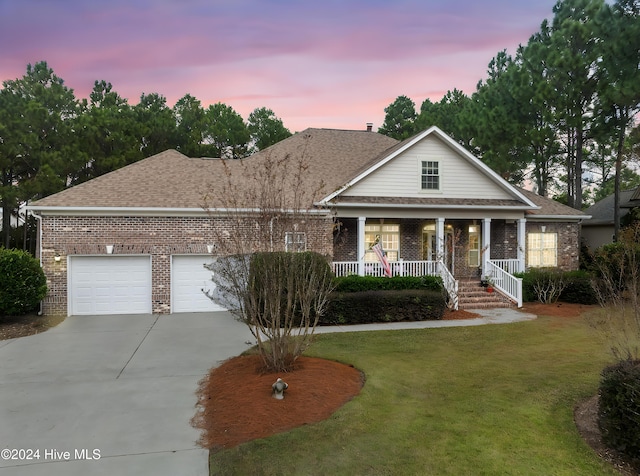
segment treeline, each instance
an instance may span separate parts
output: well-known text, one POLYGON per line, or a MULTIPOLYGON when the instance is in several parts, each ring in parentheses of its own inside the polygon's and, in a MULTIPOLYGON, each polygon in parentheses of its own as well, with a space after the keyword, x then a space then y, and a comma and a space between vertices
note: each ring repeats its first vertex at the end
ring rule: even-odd
POLYGON ((613 5, 600 0, 564 0, 555 4, 552 22, 545 20, 526 45, 521 45, 514 56, 502 50, 489 62, 486 79, 480 82, 471 97, 455 89, 447 93, 440 102, 423 101, 418 112, 411 98, 401 96, 385 109, 385 122, 378 131, 402 140, 432 125, 437 125, 478 156, 493 169, 512 183, 532 182, 538 194, 548 196, 552 190, 567 204, 578 209, 582 208, 586 198, 598 200, 618 190, 620 183, 628 187, 640 184, 640 175, 623 165, 634 156, 637 160, 640 132, 632 123, 640 105, 640 2, 636 0, 617 0, 613 5), (587 198, 585 192, 592 189, 595 193, 587 198))
POLYGON ((269 108, 256 108, 245 121, 231 106, 219 103, 204 108, 199 100, 188 94, 178 100, 173 108, 168 107, 165 96, 156 93, 142 94, 138 104, 132 106, 114 90, 111 84, 105 81, 96 81, 88 99, 78 100, 73 93, 45 62, 27 66, 26 75, 19 79, 4 81, 0 95, 0 202, 3 212, 1 245, 22 247, 33 250, 33 244, 26 244, 32 233, 25 227, 17 231, 10 226, 17 218, 20 204, 38 199, 91 179, 167 149, 174 148, 188 156, 241 158, 290 136, 290 132, 269 108))

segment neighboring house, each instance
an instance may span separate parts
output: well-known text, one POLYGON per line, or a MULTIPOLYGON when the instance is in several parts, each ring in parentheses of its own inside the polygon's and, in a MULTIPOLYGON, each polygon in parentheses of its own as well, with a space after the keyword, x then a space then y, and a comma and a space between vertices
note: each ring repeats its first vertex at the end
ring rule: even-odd
MULTIPOLYGON (((24 219, 26 211, 25 209, 26 205, 25 203, 21 203, 18 208, 17 215, 12 214, 10 220, 10 224, 11 228, 16 228, 24 224, 24 219)), ((3 210, 0 206, 0 227, 3 222, 3 210)))
MULTIPOLYGON (((585 210, 584 214, 591 217, 583 222, 583 233, 582 238, 584 243, 590 250, 594 250, 605 244, 613 243, 614 237, 614 206, 615 198, 613 193, 585 210)), ((621 225, 624 226, 631 210, 636 207, 640 207, 640 187, 636 188, 637 189, 621 191, 620 196, 619 213, 621 225)))
MULTIPOLYGON (((307 233, 303 247, 330 256, 335 274, 383 274, 371 247, 376 240, 381 240, 394 274, 441 274, 452 297, 457 296, 458 280, 491 276, 498 287, 516 303, 521 302, 521 285, 511 274, 529 267, 556 267, 570 271, 578 267, 581 222, 586 214, 511 185, 435 126, 403 142, 369 131, 308 129, 242 161, 259 170, 262 157, 305 156, 309 163, 308 176, 324 178, 323 198, 315 204, 319 210, 314 231, 307 233)), ((200 290, 211 280, 202 265, 211 260, 212 228, 228 226, 223 213, 212 204, 207 212, 203 208, 204 192, 221 179, 221 160, 189 158, 171 149, 36 202, 30 208, 40 222, 40 256, 50 290, 42 306, 45 314, 95 314, 196 312, 216 309, 200 290)))

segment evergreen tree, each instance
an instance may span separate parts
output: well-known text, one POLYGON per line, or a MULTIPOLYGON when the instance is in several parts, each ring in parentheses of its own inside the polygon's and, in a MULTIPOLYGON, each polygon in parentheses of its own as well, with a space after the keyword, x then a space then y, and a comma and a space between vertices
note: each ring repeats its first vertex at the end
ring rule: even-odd
POLYGON ((384 109, 385 114, 385 119, 383 124, 378 130, 379 133, 386 135, 399 140, 403 140, 412 136, 417 132, 415 122, 417 117, 415 104, 411 99, 403 95, 397 98, 394 102, 384 109))

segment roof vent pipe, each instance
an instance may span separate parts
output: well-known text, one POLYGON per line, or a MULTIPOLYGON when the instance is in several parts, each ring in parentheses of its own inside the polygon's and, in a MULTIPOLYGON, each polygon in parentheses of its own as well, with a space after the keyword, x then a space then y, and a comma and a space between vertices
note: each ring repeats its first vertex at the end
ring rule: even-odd
POLYGON ((373 123, 368 123, 366 124, 367 128, 367 132, 371 132, 372 131, 373 123))

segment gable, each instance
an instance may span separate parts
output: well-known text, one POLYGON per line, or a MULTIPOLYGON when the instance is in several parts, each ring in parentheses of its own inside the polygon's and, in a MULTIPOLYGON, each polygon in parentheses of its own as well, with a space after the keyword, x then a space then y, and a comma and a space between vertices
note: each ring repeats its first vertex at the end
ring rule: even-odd
POLYGON ((493 177, 489 175, 478 165, 477 160, 471 160, 452 147, 436 134, 430 134, 422 139, 358 181, 341 193, 342 197, 356 196, 363 197, 394 197, 443 199, 450 198, 507 200, 515 198, 513 194, 493 177), (437 190, 423 190, 421 186, 422 161, 438 163, 439 186, 437 190))

